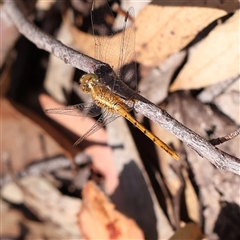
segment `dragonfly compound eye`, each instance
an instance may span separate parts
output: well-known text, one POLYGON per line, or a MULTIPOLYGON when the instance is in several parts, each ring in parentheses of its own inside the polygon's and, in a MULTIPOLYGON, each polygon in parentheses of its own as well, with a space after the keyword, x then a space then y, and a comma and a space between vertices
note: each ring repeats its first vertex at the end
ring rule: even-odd
POLYGON ((96 86, 98 83, 98 77, 94 74, 86 74, 82 76, 79 81, 81 85, 80 84, 80 89, 85 92, 87 92, 87 93, 91 91, 92 87, 96 86))

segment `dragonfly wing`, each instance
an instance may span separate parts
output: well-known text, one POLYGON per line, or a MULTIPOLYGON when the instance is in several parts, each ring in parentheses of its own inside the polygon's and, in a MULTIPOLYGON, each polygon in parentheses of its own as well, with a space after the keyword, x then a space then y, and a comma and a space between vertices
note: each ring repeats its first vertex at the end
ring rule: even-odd
POLYGON ((109 123, 113 121, 120 116, 119 114, 115 114, 109 113, 105 111, 104 111, 102 115, 101 115, 96 123, 90 128, 88 132, 87 132, 74 143, 74 146, 78 145, 81 142, 86 138, 94 133, 109 123))
POLYGON ((115 93, 126 99, 130 98, 133 99, 136 93, 137 87, 136 65, 135 60, 135 37, 134 14, 134 9, 130 8, 126 14, 125 18, 122 32, 114 35, 113 33, 111 24, 108 23, 115 18, 114 17, 112 11, 106 0, 94 0, 93 3, 91 16, 95 42, 95 57, 100 60, 109 64, 114 70, 118 74, 119 79, 115 78, 109 82, 109 78, 102 77, 103 84, 107 84, 115 93), (119 72, 120 66, 122 68, 119 72))
POLYGON ((92 6, 91 19, 92 17, 92 26, 94 35, 95 47, 95 58, 108 63, 111 65, 108 59, 110 54, 108 50, 109 46, 110 39, 113 34, 111 27, 111 25, 105 20, 108 19, 113 20, 114 18, 113 14, 107 1, 105 0, 94 0, 92 6))
POLYGON ((126 14, 124 21, 122 33, 122 37, 120 50, 118 70, 120 79, 124 81, 130 88, 136 91, 137 91, 137 72, 135 58, 135 25, 134 23, 135 15, 133 7, 129 8, 126 14))
POLYGON ((116 73, 120 66, 119 62, 122 63, 119 59, 120 50, 122 45, 122 33, 116 34, 113 33, 112 26, 114 22, 115 18, 109 5, 106 0, 94 0, 92 6, 92 13, 91 11, 92 22, 95 44, 95 58, 96 58, 110 65, 116 73))
POLYGON ((70 106, 57 108, 53 108, 44 110, 45 113, 56 114, 60 114, 73 116, 84 117, 88 116, 89 117, 95 117, 101 114, 101 108, 94 103, 80 103, 82 104, 78 104, 70 106))

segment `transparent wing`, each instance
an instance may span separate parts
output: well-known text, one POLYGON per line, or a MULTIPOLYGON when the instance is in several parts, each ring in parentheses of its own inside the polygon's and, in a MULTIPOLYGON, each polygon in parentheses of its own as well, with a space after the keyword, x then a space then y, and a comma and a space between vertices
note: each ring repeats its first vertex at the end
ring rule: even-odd
POLYGON ((124 81, 129 87, 136 91, 137 91, 137 72, 135 58, 135 26, 134 22, 135 16, 134 10, 131 6, 128 10, 125 17, 123 27, 121 45, 120 50, 118 70, 120 79, 124 81))
POLYGON ((130 8, 127 12, 125 18, 122 32, 117 34, 113 35, 112 28, 112 24, 108 20, 110 19, 115 20, 111 9, 108 4, 106 0, 94 0, 92 7, 92 21, 95 43, 95 57, 100 60, 109 64, 113 69, 116 73, 118 77, 113 79, 114 82, 109 83, 109 79, 104 79, 103 81, 107 80, 106 82, 115 93, 125 98, 134 98, 135 94, 137 91, 137 76, 135 58, 135 36, 134 13, 134 9, 130 8), (126 88, 122 83, 122 82, 126 83, 126 88), (129 86, 132 89, 128 89, 129 86))
POLYGON ((45 113, 56 114, 60 114, 73 116, 84 117, 88 116, 89 117, 95 117, 101 114, 101 108, 99 107, 94 103, 80 103, 82 104, 78 104, 70 106, 57 108, 53 108, 44 110, 45 113))
POLYGON ((109 5, 107 1, 105 0, 94 0, 92 6, 92 10, 91 14, 93 31, 94 35, 95 47, 95 58, 96 58, 102 61, 110 64, 110 66, 117 67, 115 62, 113 60, 112 62, 111 53, 112 49, 111 47, 112 43, 110 41, 111 37, 113 36, 112 27, 111 21, 113 21, 114 17, 109 5))
POLYGON ((74 143, 74 146, 78 145, 81 142, 86 138, 94 133, 109 123, 113 121, 120 116, 119 114, 115 114, 109 113, 105 111, 100 117, 96 123, 81 137, 74 143))

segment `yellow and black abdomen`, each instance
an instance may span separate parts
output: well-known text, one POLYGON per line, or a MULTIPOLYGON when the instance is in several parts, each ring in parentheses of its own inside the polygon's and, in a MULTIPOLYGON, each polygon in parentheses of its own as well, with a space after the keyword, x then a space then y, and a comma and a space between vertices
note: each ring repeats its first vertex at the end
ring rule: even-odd
POLYGON ((116 112, 118 112, 118 114, 122 116, 129 121, 140 130, 150 139, 158 146, 162 148, 175 159, 178 160, 179 160, 179 156, 166 144, 162 141, 156 136, 145 128, 142 124, 137 121, 127 110, 124 106, 123 104, 117 104, 115 108, 116 112))
POLYGON ((102 108, 111 113, 117 113, 125 118, 138 128, 140 130, 157 145, 162 148, 174 158, 179 161, 179 156, 169 147, 156 136, 152 133, 149 131, 130 114, 127 107, 123 101, 120 97, 112 93, 106 86, 102 85, 97 85, 91 89, 92 93, 92 97, 96 105, 97 105, 102 108))

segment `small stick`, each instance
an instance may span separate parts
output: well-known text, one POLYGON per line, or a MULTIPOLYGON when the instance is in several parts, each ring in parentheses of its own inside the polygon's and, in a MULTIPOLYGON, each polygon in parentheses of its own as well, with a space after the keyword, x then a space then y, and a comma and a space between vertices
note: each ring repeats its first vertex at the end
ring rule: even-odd
POLYGON ((209 142, 215 146, 221 144, 225 142, 233 139, 239 135, 240 133, 240 128, 238 128, 238 129, 231 133, 223 137, 215 138, 216 139, 211 139, 209 142))

